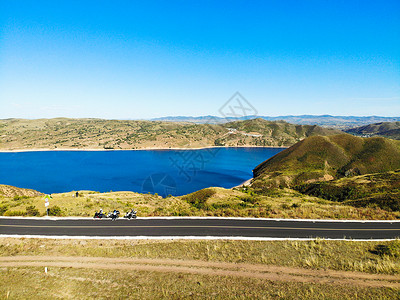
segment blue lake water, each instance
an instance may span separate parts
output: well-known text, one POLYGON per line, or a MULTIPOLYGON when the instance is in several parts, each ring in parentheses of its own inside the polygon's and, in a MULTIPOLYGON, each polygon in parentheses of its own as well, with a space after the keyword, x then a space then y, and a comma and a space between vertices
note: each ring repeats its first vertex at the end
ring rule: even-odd
POLYGON ((252 177, 252 169, 262 162, 283 150, 283 148, 210 148, 198 150, 148 150, 126 151, 62 151, 10 152, 0 153, 0 183, 20 187, 34 189, 44 193, 52 193, 67 192, 75 190, 90 190, 102 192, 115 191, 130 191, 146 193, 157 193, 163 196, 170 195, 183 195, 206 187, 215 186, 229 188, 238 185, 252 177))

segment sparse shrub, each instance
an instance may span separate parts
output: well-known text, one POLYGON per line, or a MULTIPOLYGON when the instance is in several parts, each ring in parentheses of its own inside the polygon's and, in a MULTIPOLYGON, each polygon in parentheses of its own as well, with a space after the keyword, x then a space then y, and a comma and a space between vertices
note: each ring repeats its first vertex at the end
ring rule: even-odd
POLYGON ((253 189, 247 186, 243 186, 239 188, 236 189, 242 192, 251 196, 253 196, 257 195, 253 189))
POLYGON ((212 196, 216 193, 213 189, 207 188, 206 188, 187 195, 182 197, 182 199, 186 201, 198 209, 202 209, 206 208, 205 202, 212 196))
POLYGON ((345 186, 338 186, 328 182, 316 182, 318 183, 303 184, 295 186, 295 190, 299 191, 301 193, 313 196, 322 198, 331 201, 342 202, 349 199, 355 199, 365 197, 366 193, 359 188, 354 184, 353 185, 349 184, 345 186))
POLYGON ((212 206, 215 209, 223 209, 230 208, 231 206, 231 204, 227 203, 213 203, 212 206))
POLYGON ((213 203, 212 205, 208 205, 206 204, 207 209, 210 210, 218 210, 225 211, 229 209, 230 210, 234 210, 237 212, 242 212, 243 210, 243 208, 248 208, 253 207, 253 206, 245 202, 241 202, 237 203, 213 203))
POLYGON ((225 142, 223 141, 224 140, 219 138, 215 140, 214 143, 215 146, 225 146, 225 142))
POLYGON ((255 204, 253 203, 257 202, 257 198, 253 196, 248 195, 250 196, 245 195, 247 196, 240 196, 239 199, 244 202, 247 203, 255 204))
POLYGON ((385 210, 392 211, 400 211, 400 198, 399 194, 395 193, 386 192, 385 194, 371 196, 371 197, 346 202, 346 204, 348 204, 357 207, 367 207, 374 208, 378 207, 385 210))
POLYGON ((92 203, 86 203, 84 206, 84 208, 93 208, 94 204, 92 203))
POLYGON ((8 209, 8 205, 0 205, 0 215, 3 215, 8 209))
POLYGON ((254 191, 253 195, 263 195, 271 197, 278 197, 282 195, 283 191, 282 189, 272 186, 269 182, 257 181, 254 182, 258 185, 253 185, 254 191))
POLYGON ((49 209, 49 216, 62 216, 62 211, 60 207, 58 206, 54 206, 50 208, 49 209))
POLYGON ((263 208, 267 211, 271 211, 272 209, 272 205, 270 204, 264 204, 263 208))
POLYGON ((231 209, 232 208, 227 208, 224 212, 224 216, 230 217, 228 216, 234 216, 236 215, 235 210, 231 209))
POLYGON ((400 240, 395 240, 390 242, 386 245, 381 244, 377 245, 373 251, 370 251, 373 253, 382 256, 396 257, 400 257, 400 240))
POLYGON ((15 195, 13 198, 14 202, 15 201, 26 199, 30 197, 26 196, 15 195))
POLYGON ((26 215, 31 216, 39 216, 40 214, 38 209, 34 206, 30 206, 26 207, 26 215))
POLYGON ((158 207, 154 210, 152 215, 157 216, 163 215, 164 211, 165 210, 161 207, 158 207))
POLYGON ((4 215, 5 216, 25 216, 26 214, 26 212, 22 211, 11 211, 9 210, 5 212, 4 215))

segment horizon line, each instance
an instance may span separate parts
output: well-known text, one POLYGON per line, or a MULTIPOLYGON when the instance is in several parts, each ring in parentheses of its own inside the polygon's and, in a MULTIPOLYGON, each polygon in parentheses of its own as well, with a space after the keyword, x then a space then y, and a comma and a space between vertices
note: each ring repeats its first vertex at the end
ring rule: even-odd
POLYGON ((356 115, 335 115, 323 114, 319 115, 305 114, 300 115, 281 115, 277 116, 259 115, 252 115, 237 117, 224 117, 212 115, 200 115, 196 116, 186 115, 171 115, 158 117, 144 118, 116 118, 94 117, 72 117, 58 116, 49 118, 47 117, 30 118, 18 117, 0 118, 0 120, 29 120, 52 119, 89 119, 112 120, 118 120, 141 121, 155 121, 160 119, 173 118, 205 118, 210 117, 218 119, 222 119, 237 120, 245 119, 268 118, 272 118, 297 117, 327 117, 342 118, 340 117, 349 118, 375 118, 396 119, 400 119, 400 115, 398 116, 367 115, 358 116, 356 115))

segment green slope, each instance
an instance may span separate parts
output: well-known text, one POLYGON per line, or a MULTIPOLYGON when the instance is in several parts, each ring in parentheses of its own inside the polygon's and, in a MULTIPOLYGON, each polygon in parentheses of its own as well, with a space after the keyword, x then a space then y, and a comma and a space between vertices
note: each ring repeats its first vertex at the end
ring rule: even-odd
POLYGON ((316 182, 299 185, 295 187, 296 190, 304 194, 318 197, 333 201, 342 202, 345 204, 360 207, 379 207, 386 210, 396 211, 400 211, 400 170, 388 172, 369 174, 365 175, 355 176, 348 178, 343 178, 326 182, 316 182))
POLYGON ((362 138, 344 134, 325 137, 321 136, 310 137, 281 152, 268 160, 262 163, 253 170, 254 178, 253 187, 260 189, 267 189, 271 187, 292 187, 303 182, 324 181, 344 177, 365 174, 383 172, 395 170, 400 168, 400 142, 388 139, 378 137, 372 138, 362 138))

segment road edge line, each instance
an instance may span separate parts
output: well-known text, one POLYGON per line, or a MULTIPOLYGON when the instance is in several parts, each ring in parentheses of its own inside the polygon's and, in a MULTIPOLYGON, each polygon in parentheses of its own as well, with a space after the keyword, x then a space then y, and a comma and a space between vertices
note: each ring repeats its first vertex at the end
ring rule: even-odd
MULTIPOLYGON (((295 219, 273 218, 262 218, 240 217, 207 217, 197 216, 183 217, 167 216, 165 217, 138 217, 138 219, 151 220, 160 220, 164 219, 169 220, 185 220, 195 219, 199 220, 203 219, 214 220, 233 220, 256 221, 272 221, 287 222, 291 221, 298 222, 336 222, 340 223, 343 222, 366 223, 400 223, 400 220, 352 220, 348 219, 344 220, 326 219, 295 219)), ((3 219, 7 219, 46 220, 52 221, 63 220, 91 220, 104 221, 105 220, 91 218, 92 217, 32 217, 10 216, 0 216, 0 220, 3 219)), ((119 218, 118 220, 122 220, 131 221, 123 218, 119 218)), ((109 220, 111 219, 104 219, 109 220)))
POLYGON ((237 240, 260 241, 312 241, 319 240, 336 241, 359 242, 369 242, 392 241, 397 240, 396 238, 392 239, 346 239, 342 238, 338 239, 332 238, 287 238, 265 237, 247 237, 217 236, 73 236, 59 235, 61 236, 53 235, 4 235, 0 234, 0 238, 12 238, 47 239, 60 239, 99 240, 237 240))

